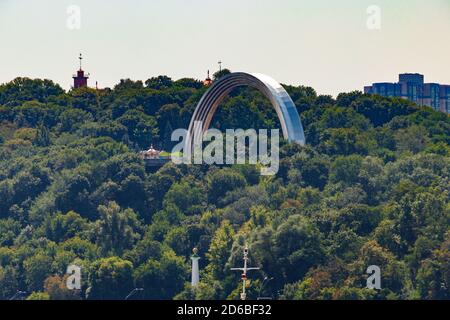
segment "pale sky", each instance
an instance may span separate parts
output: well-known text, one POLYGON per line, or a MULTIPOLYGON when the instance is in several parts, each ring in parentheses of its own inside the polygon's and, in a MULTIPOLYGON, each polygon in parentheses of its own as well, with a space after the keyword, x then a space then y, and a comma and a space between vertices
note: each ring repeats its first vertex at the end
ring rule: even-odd
POLYGON ((100 87, 113 86, 122 78, 145 80, 153 76, 164 74, 176 79, 184 77, 205 78, 207 70, 216 71, 220 59, 224 67, 239 71, 264 73, 285 84, 312 86, 322 95, 363 89, 363 85, 383 81, 395 82, 400 72, 422 72, 427 82, 450 83, 450 0, 194 0, 0 0, 0 84, 21 76, 51 79, 67 89, 73 84, 71 77, 78 67, 78 53, 84 54, 84 69, 92 75, 88 83, 93 87, 97 80, 100 87), (381 10, 381 30, 367 29, 367 7, 377 5, 381 10), (71 5, 77 5, 81 10, 81 28, 73 31, 67 27, 68 14, 66 9, 71 5))

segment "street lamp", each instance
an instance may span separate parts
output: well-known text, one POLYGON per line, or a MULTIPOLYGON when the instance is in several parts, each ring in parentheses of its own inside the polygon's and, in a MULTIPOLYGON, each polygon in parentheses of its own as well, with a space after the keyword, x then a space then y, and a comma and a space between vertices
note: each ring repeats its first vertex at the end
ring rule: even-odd
POLYGON ((126 296, 124 300, 129 300, 129 298, 130 298, 138 292, 143 291, 145 290, 142 288, 136 288, 134 289, 126 296))
POLYGON ((263 281, 260 287, 257 300, 272 300, 272 298, 270 297, 261 297, 261 293, 267 283, 274 279, 273 277, 270 278, 266 276, 263 280, 263 281))
POLYGON ((18 291, 8 300, 16 300, 16 298, 22 296, 26 294, 26 292, 24 291, 18 291))

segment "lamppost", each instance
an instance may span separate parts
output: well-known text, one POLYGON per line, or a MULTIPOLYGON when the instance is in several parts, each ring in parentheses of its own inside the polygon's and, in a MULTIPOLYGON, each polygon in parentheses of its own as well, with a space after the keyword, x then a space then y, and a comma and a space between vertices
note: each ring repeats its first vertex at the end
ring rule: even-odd
POLYGON ((134 289, 126 296, 124 300, 129 300, 129 298, 130 298, 138 292, 143 291, 145 290, 142 288, 136 288, 134 289))
POLYGON ((274 279, 273 277, 269 278, 266 276, 261 284, 259 291, 257 300, 272 300, 272 298, 270 297, 261 297, 261 293, 267 283, 274 279))
POLYGON ((16 297, 20 297, 26 294, 26 292, 24 291, 18 291, 8 300, 16 300, 16 297))

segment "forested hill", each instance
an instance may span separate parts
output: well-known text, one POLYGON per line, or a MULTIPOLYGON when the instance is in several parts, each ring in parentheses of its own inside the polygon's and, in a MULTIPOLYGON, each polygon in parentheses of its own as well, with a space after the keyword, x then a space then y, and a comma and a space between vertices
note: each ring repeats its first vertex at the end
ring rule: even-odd
MULTIPOLYGON (((450 299, 450 121, 448 115, 399 99, 365 95, 359 92, 341 94, 336 98, 318 95, 312 88, 286 86, 301 115, 308 145, 304 148, 283 143, 280 153, 280 170, 275 177, 261 177, 257 168, 250 166, 214 167, 167 164, 155 173, 147 171, 137 152, 151 146, 171 150, 170 135, 175 128, 186 128, 196 104, 205 90, 201 82, 191 79, 172 80, 163 76, 142 81, 123 80, 112 89, 81 88, 67 92, 51 81, 20 78, 0 86, 0 298, 6 299, 23 290, 30 299, 123 299, 134 288, 144 288, 134 298, 157 299, 238 299, 240 273, 229 270, 242 264, 242 247, 249 244, 251 264, 262 268, 250 275, 249 299, 260 295, 282 299, 450 299), (195 246, 200 250, 201 284, 195 292, 190 289, 190 256, 195 246), (71 263, 82 267, 82 291, 69 291, 65 285, 65 271, 71 263), (366 290, 366 268, 378 264, 382 273, 382 290, 366 290), (265 276, 274 279, 261 286, 265 276)), ((227 98, 213 119, 213 126, 219 128, 277 128, 278 120, 269 102, 253 89, 239 89, 227 98)))

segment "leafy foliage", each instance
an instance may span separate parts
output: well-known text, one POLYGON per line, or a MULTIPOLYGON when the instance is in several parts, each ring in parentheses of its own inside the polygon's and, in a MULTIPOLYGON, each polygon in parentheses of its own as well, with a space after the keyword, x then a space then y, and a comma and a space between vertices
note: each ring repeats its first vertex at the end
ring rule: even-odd
MULTIPOLYGON (((229 270, 240 263, 244 244, 249 244, 251 264, 262 268, 250 275, 249 298, 256 298, 260 293, 282 299, 450 299, 450 121, 448 116, 401 99, 365 95, 359 92, 344 93, 335 98, 317 95, 313 88, 286 86, 302 117, 308 146, 302 147, 282 141, 279 173, 272 177, 260 177, 257 167, 246 165, 216 167, 175 165, 170 163, 156 171, 146 167, 137 152, 152 145, 169 150, 173 144, 169 136, 175 128, 186 128, 197 102, 205 91, 200 81, 185 78, 175 81, 163 75, 144 81, 122 80, 112 89, 96 90, 84 87, 66 92, 51 81, 19 78, 0 86, 0 299, 8 299, 21 290, 29 293, 28 299, 123 299, 135 288, 144 288, 133 296, 138 299, 237 299, 240 288, 239 275, 229 270), (202 284, 193 292, 188 284, 191 249, 199 248, 202 284), (65 287, 67 266, 74 263, 82 267, 82 289, 73 293, 65 287), (379 265, 382 271, 382 291, 366 290, 367 266, 379 265), (262 286, 262 278, 274 278, 262 286)), ((212 122, 216 128, 278 128, 278 119, 269 102, 255 90, 242 88, 232 92, 219 109, 212 122)), ((214 74, 215 79, 226 76, 230 70, 214 74)))

